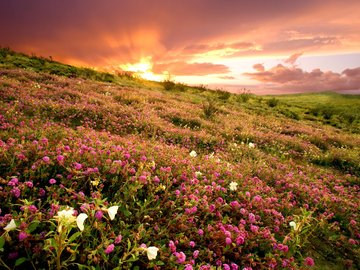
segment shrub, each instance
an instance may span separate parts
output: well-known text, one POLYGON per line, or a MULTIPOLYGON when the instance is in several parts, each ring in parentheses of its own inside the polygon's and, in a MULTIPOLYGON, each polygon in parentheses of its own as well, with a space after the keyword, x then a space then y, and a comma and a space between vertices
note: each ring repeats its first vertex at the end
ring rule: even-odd
POLYGON ((214 100, 208 99, 207 101, 202 104, 202 108, 204 113, 205 118, 209 119, 213 117, 215 114, 219 112, 219 110, 214 100))
POLYGON ((273 107, 277 106, 279 102, 279 100, 275 98, 272 98, 268 100, 267 101, 268 106, 273 107))
POLYGON ((176 83, 170 80, 166 80, 162 82, 162 84, 165 90, 170 91, 170 90, 174 90, 175 88, 176 83))
POLYGON ((252 94, 251 94, 250 90, 244 88, 240 94, 238 96, 238 101, 241 102, 245 103, 250 99, 252 94))

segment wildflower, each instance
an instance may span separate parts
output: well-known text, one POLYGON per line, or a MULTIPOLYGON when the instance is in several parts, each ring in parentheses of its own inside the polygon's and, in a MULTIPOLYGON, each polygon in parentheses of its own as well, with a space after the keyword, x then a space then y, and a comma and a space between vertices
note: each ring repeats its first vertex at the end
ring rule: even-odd
POLYGON ((10 192, 14 197, 19 198, 21 194, 21 192, 19 188, 18 187, 14 187, 10 192))
POLYGON ((311 257, 307 257, 306 259, 305 257, 304 263, 306 266, 310 266, 310 267, 314 266, 314 261, 311 257))
POLYGON ((230 270, 230 266, 227 264, 223 264, 223 269, 226 270, 230 270))
POLYGON ((58 220, 58 231, 59 233, 62 231, 62 227, 64 226, 67 227, 69 226, 76 221, 76 217, 74 215, 74 209, 70 207, 68 207, 68 208, 64 210, 58 211, 57 216, 54 217, 58 220))
POLYGON ((109 215, 110 219, 111 220, 112 220, 116 217, 115 216, 117 213, 119 206, 112 206, 108 208, 107 211, 109 215))
POLYGON ((191 264, 186 264, 184 270, 193 270, 193 268, 191 264))
POLYGON ((226 245, 230 245, 232 242, 231 238, 227 237, 226 236, 226 241, 225 239, 226 245))
POLYGON ((44 156, 42 159, 45 163, 49 163, 50 162, 50 158, 48 156, 44 156))
POLYGON ((29 211, 33 213, 36 213, 38 209, 37 208, 35 205, 30 205, 28 208, 29 211))
POLYGON ((251 142, 248 144, 249 149, 250 148, 255 148, 255 144, 251 142))
POLYGON ((205 232, 201 229, 200 230, 199 228, 198 233, 201 237, 204 233, 205 232))
POLYGON ((119 244, 120 243, 122 239, 122 235, 118 235, 115 239, 114 243, 117 244, 119 244))
POLYGON ((19 240, 20 241, 24 241, 28 236, 28 234, 26 232, 22 231, 21 231, 18 236, 19 240))
POLYGON ((29 181, 27 181, 23 183, 28 187, 31 188, 33 187, 33 182, 29 181))
POLYGON ((154 246, 151 246, 146 249, 148 259, 151 260, 155 259, 157 257, 157 253, 159 249, 158 248, 154 246))
POLYGON ((54 184, 56 183, 56 180, 52 178, 52 179, 49 180, 49 183, 53 185, 54 184))
POLYGON ((103 216, 103 212, 101 210, 97 210, 99 211, 96 211, 95 216, 95 218, 99 220, 100 221, 101 220, 103 216))
POLYGON ((181 263, 180 264, 184 263, 186 259, 186 255, 182 252, 177 252, 174 254, 177 258, 177 263, 181 263))
POLYGON ((195 250, 193 253, 193 258, 196 259, 197 258, 199 254, 199 250, 195 250))
POLYGON ((192 157, 196 157, 197 155, 196 151, 192 150, 190 153, 191 158, 192 157))
POLYGON ((189 244, 190 247, 193 248, 195 247, 195 242, 194 241, 190 241, 189 244))
POLYGON ((195 177, 198 178, 199 178, 203 175, 200 171, 196 171, 195 173, 195 177))
POLYGON ((236 191, 237 189, 238 183, 232 181, 229 186, 229 187, 231 191, 236 191))
POLYGON ((175 243, 171 240, 169 242, 169 247, 172 253, 175 253, 176 251, 176 247, 175 243))
POLYGON ((293 221, 292 220, 289 224, 289 226, 293 228, 295 231, 297 228, 297 224, 293 221))
POLYGON ((4 230, 8 232, 16 228, 17 227, 15 222, 14 219, 10 219, 12 220, 4 227, 4 230))
POLYGON ((105 250, 105 254, 109 254, 114 251, 114 246, 115 248, 114 244, 111 244, 108 246, 107 247, 105 250))
POLYGON ((59 163, 63 163, 65 158, 63 155, 59 155, 57 156, 57 160, 59 163))
POLYGON ((76 219, 76 221, 77 225, 81 232, 82 231, 84 230, 84 222, 88 217, 88 215, 84 213, 82 213, 78 215, 76 219))

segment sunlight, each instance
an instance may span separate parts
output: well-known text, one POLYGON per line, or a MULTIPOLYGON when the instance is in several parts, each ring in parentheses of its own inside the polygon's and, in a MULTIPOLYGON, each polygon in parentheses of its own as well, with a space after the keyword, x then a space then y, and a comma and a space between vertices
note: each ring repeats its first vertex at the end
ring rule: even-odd
POLYGON ((152 70, 153 65, 151 57, 147 56, 149 57, 142 57, 140 61, 137 63, 129 63, 121 65, 120 66, 121 69, 132 72, 136 75, 144 79, 148 80, 159 81, 163 80, 163 76, 162 75, 158 75, 153 73, 152 70))

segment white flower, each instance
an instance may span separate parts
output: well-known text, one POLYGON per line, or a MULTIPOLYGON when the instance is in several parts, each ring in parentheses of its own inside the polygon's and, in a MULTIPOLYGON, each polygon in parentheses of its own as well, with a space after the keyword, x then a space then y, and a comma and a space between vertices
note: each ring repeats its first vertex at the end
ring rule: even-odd
POLYGON ((237 189, 238 183, 232 181, 229 186, 229 187, 231 191, 236 191, 237 189))
POLYGON ((200 178, 203 174, 199 171, 196 171, 195 174, 196 178, 200 178))
POLYGON ((158 248, 154 246, 151 246, 146 249, 148 259, 151 260, 155 259, 157 257, 157 253, 159 249, 158 248))
POLYGON ((13 218, 6 226, 5 228, 4 226, 4 230, 8 232, 16 228, 17 227, 15 222, 13 218))
POLYGON ((82 231, 84 230, 84 222, 88 217, 88 215, 84 213, 82 213, 78 215, 76 219, 76 221, 77 225, 81 232, 82 231))
POLYGON ((294 230, 298 229, 297 228, 297 224, 293 221, 292 220, 289 224, 290 227, 293 227, 294 230))
POLYGON ((191 158, 192 157, 196 157, 197 155, 196 151, 192 150, 190 153, 191 158))
POLYGON ((64 223, 68 223, 68 224, 72 223, 76 221, 76 217, 74 215, 74 209, 70 207, 67 207, 67 209, 59 211, 58 210, 57 216, 54 217, 60 221, 58 222, 64 223))
POLYGON ((255 148, 255 144, 251 142, 248 144, 249 149, 250 148, 255 148))
POLYGON ((109 215, 111 221, 112 220, 114 219, 116 214, 117 214, 119 206, 112 206, 108 208, 107 211, 109 215))

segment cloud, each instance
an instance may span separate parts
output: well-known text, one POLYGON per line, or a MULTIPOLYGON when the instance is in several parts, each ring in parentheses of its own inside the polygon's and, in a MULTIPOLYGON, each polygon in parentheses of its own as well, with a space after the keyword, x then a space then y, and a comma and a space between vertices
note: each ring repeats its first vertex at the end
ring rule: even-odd
POLYGON ((299 68, 292 66, 286 66, 279 64, 267 70, 256 69, 256 72, 252 73, 245 73, 243 74, 257 81, 268 84, 274 84, 276 89, 280 89, 290 91, 331 91, 354 90, 360 89, 360 67, 352 69, 347 69, 340 73, 329 71, 324 72, 319 69, 315 69, 310 72, 305 71, 299 68))
POLYGON ((226 80, 232 80, 237 79, 233 76, 219 76, 218 78, 226 80))
POLYGON ((293 54, 285 60, 284 59, 284 63, 288 64, 295 65, 295 63, 300 56, 302 56, 303 53, 301 52, 302 53, 297 53, 293 54))
POLYGON ((259 64, 261 63, 253 65, 253 67, 256 71, 260 72, 264 72, 265 70, 264 66, 262 65, 264 64, 259 64))
POLYGON ((189 63, 181 61, 176 62, 164 63, 155 64, 155 63, 153 67, 153 72, 159 74, 167 72, 172 75, 183 76, 198 76, 214 74, 225 74, 229 72, 229 68, 226 65, 207 63, 189 63))
POLYGON ((233 43, 226 43, 206 44, 192 44, 187 46, 183 49, 183 53, 188 54, 192 54, 207 53, 213 51, 223 50, 227 49, 231 49, 235 51, 249 50, 255 47, 255 44, 251 42, 235 42, 233 43))

